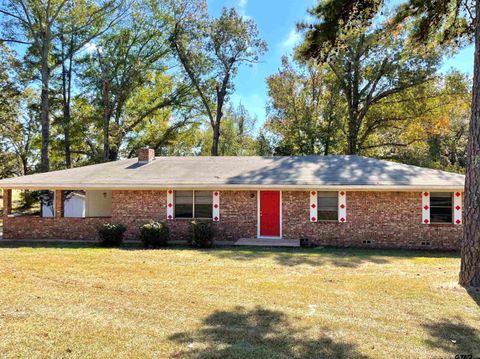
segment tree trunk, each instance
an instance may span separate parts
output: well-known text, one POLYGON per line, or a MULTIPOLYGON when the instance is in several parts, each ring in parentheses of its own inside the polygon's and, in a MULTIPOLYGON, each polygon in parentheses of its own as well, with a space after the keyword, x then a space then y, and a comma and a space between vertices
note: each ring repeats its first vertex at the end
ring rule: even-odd
POLYGON ((220 134, 220 122, 217 121, 214 126, 213 129, 213 140, 211 150, 211 156, 218 156, 218 150, 220 134))
POLYGON ((109 142, 110 132, 109 133, 110 125, 110 116, 109 91, 109 86, 108 81, 104 80, 103 83, 103 90, 102 88, 103 96, 103 144, 104 160, 109 162, 110 158, 110 146, 109 142))
POLYGON ((62 68, 62 85, 63 89, 62 93, 63 99, 63 124, 64 136, 65 158, 65 162, 66 168, 72 168, 71 159, 71 154, 70 131, 70 91, 71 63, 68 69, 66 68, 65 63, 65 59, 63 59, 62 68))
POLYGON ((474 73, 472 96, 472 109, 470 122, 468 148, 467 149, 467 158, 465 188, 465 212, 464 235, 461 248, 461 268, 459 281, 462 286, 467 287, 480 287, 480 210, 479 206, 480 196, 480 0, 476 0, 475 38, 474 73))
POLYGON ((348 127, 347 149, 347 155, 356 155, 357 153, 357 143, 358 133, 357 128, 358 124, 357 123, 358 119, 353 116, 355 115, 351 115, 349 120, 348 127))
POLYGON ((40 115, 42 140, 41 138, 41 172, 49 172, 49 135, 50 131, 49 114, 49 90, 50 70, 48 61, 49 49, 49 40, 45 39, 42 47, 41 62, 41 80, 42 84, 41 93, 41 111, 40 115))
POLYGON ((72 168, 71 155, 71 147, 70 134, 71 116, 70 112, 71 94, 72 68, 73 56, 73 51, 71 51, 73 47, 73 35, 71 35, 69 48, 68 69, 66 63, 65 52, 63 48, 63 37, 62 40, 62 70, 63 102, 63 122, 64 136, 65 158, 65 162, 66 168, 72 168))

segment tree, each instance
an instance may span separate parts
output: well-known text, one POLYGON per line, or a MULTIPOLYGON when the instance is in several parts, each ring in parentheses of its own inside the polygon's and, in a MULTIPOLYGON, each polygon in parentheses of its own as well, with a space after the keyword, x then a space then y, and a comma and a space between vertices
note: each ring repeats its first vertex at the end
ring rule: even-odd
MULTIPOLYGON (((389 31, 409 22, 413 24, 413 28, 410 45, 418 48, 419 43, 421 51, 437 46, 450 45, 457 47, 465 43, 474 41, 475 46, 472 100, 467 157, 465 191, 465 212, 464 235, 461 252, 460 284, 466 287, 480 287, 480 206, 478 202, 480 195, 480 15, 480 0, 449 0, 441 2, 433 2, 425 0, 409 0, 397 8, 396 15, 385 27, 385 31, 389 31)), ((301 24, 300 27, 306 31, 305 40, 299 51, 305 57, 327 60, 331 53, 342 47, 344 32, 355 27, 367 27, 383 5, 383 0, 360 1, 356 0, 321 1, 310 13, 318 20, 315 24, 301 24)))
POLYGON ((344 108, 344 103, 339 95, 339 87, 334 74, 325 66, 319 66, 313 63, 303 64, 291 64, 286 56, 282 58, 282 66, 277 74, 272 75, 267 78, 269 101, 266 128, 278 137, 275 152, 280 155, 298 155, 321 154, 327 155, 335 152, 345 142, 339 141, 338 133, 340 128, 340 121, 343 116, 344 108))
MULTIPOLYGON (((330 56, 328 64, 337 79, 341 91, 346 101, 348 121, 345 130, 347 137, 347 148, 346 153, 353 155, 361 153, 369 145, 365 144, 378 128, 391 125, 393 121, 388 117, 381 117, 374 121, 367 123, 368 112, 383 101, 387 101, 395 95, 426 82, 434 76, 438 59, 437 54, 429 55, 419 54, 405 45, 405 36, 398 32, 387 33, 383 31, 364 32, 356 30, 344 35, 344 46, 335 53, 330 56)), ((390 142, 384 144, 378 143, 374 146, 395 146, 390 142)))
POLYGON ((195 91, 212 129, 212 138, 211 155, 216 157, 219 153, 219 140, 221 132, 221 124, 224 113, 224 108, 229 96, 234 89, 233 80, 240 66, 257 62, 260 56, 265 52, 267 47, 265 42, 259 38, 257 27, 253 20, 240 16, 235 9, 223 9, 219 19, 210 19, 206 12, 206 6, 203 0, 193 1, 176 2, 172 6, 173 30, 170 38, 172 47, 195 91))
POLYGON ((32 89, 25 87, 20 84, 21 65, 15 60, 16 54, 4 46, 0 44, 0 146, 2 157, 0 168, 1 177, 5 177, 15 175, 24 175, 29 173, 31 169, 35 151, 34 147, 34 143, 37 136, 38 126, 37 114, 38 108, 32 89))
POLYGON ((445 76, 438 76, 433 80, 398 94, 374 107, 366 119, 366 124, 375 123, 380 119, 388 125, 377 128, 376 132, 366 144, 363 154, 383 158, 397 160, 401 162, 420 166, 460 172, 464 170, 465 162, 464 156, 466 149, 466 134, 468 130, 468 123, 466 116, 470 108, 469 102, 471 97, 468 88, 469 81, 461 73, 452 73, 445 76), (377 146, 385 143, 392 143, 396 146, 377 146))
POLYGON ((165 109, 171 109, 174 105, 178 108, 182 107, 189 90, 181 81, 175 81, 172 76, 166 74, 170 57, 170 48, 165 37, 167 26, 166 21, 161 19, 157 11, 155 20, 150 14, 150 10, 145 4, 137 4, 129 16, 99 39, 94 51, 89 54, 84 61, 86 67, 81 76, 83 83, 88 90, 88 94, 97 109, 103 141, 103 161, 112 161, 118 159, 121 148, 124 141, 132 131, 138 130, 146 121, 158 115, 165 109))
MULTIPOLYGON (((256 142, 253 136, 253 132, 255 127, 256 119, 249 114, 242 104, 239 104, 238 107, 231 106, 227 109, 221 124, 221 129, 222 134, 218 144, 218 154, 222 156, 247 156, 256 154, 256 142)), ((205 155, 210 154, 213 139, 211 126, 207 129, 200 129, 199 140, 201 147, 200 155, 205 155)))
POLYGON ((40 75, 41 87, 40 116, 42 138, 41 157, 41 170, 45 172, 49 171, 50 111, 49 93, 52 71, 60 64, 52 62, 52 51, 55 41, 65 34, 66 27, 58 27, 65 19, 70 18, 70 23, 75 24, 72 28, 78 33, 83 33, 82 39, 74 44, 68 51, 67 59, 69 58, 86 44, 108 28, 114 20, 108 22, 105 18, 123 7, 114 0, 107 0, 102 3, 87 1, 77 3, 73 6, 69 6, 70 2, 66 0, 50 0, 46 2, 38 0, 3 0, 0 4, 0 12, 3 18, 2 24, 5 30, 5 37, 0 39, 0 42, 6 42, 29 46, 30 53, 36 60, 35 65, 40 75))

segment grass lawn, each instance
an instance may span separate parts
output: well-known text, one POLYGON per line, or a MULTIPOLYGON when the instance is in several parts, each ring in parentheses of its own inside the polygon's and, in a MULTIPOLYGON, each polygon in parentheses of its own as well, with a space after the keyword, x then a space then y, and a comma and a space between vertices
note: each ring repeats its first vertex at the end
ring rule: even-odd
POLYGON ((480 298, 456 285, 460 260, 456 254, 342 249, 226 249, 199 250, 180 248, 162 250, 108 249, 54 245, 23 247, 3 244, 0 249, 0 352, 2 357, 50 357, 83 358, 93 357, 270 358, 349 358, 453 358, 457 353, 480 357, 480 298))

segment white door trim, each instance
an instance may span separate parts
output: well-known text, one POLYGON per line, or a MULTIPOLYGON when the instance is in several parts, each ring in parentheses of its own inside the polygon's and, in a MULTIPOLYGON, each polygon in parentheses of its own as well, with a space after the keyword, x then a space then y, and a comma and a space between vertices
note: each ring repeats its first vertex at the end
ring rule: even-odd
MULTIPOLYGON (((282 199, 282 192, 283 191, 279 190, 278 191, 280 195, 280 214, 279 212, 280 220, 280 236, 261 236, 260 233, 260 193, 262 190, 257 190, 257 238, 262 239, 282 239, 283 237, 283 220, 282 199)), ((276 191, 274 190, 263 190, 265 191, 276 191)))

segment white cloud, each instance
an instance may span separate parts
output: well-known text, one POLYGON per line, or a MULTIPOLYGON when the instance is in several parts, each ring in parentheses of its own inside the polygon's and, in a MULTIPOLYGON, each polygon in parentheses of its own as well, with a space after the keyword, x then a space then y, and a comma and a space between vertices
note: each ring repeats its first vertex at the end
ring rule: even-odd
POLYGON ((248 0, 238 0, 237 5, 236 7, 239 14, 245 19, 250 19, 250 15, 249 17, 246 13, 246 9, 248 2, 248 0))
POLYGON ((301 34, 295 30, 295 28, 290 31, 288 35, 281 43, 281 47, 284 49, 293 49, 300 42, 301 38, 301 34))

